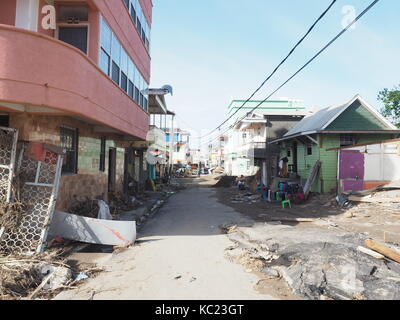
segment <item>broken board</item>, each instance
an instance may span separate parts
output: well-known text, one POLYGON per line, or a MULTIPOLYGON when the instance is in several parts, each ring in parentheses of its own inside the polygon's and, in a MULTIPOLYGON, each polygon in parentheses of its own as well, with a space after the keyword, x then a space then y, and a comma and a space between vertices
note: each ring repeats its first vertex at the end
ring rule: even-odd
POLYGON ((400 203, 400 198, 374 198, 370 196, 362 197, 351 196, 347 199, 350 201, 358 202, 377 203, 400 203))
POLYGON ((319 161, 317 161, 305 185, 304 186, 303 190, 305 195, 306 200, 307 199, 310 192, 312 186, 314 182, 317 177, 321 167, 321 162, 319 161))
POLYGON ((50 227, 48 240, 57 236, 67 239, 86 243, 119 246, 128 246, 134 243, 136 239, 136 221, 119 221, 95 219, 76 215, 60 211, 56 211, 53 217, 52 223, 50 227))

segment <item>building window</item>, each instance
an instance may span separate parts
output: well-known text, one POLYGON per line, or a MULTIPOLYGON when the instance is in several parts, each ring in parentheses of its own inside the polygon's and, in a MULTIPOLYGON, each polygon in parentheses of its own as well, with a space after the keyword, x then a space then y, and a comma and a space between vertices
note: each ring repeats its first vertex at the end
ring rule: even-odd
POLYGON ((126 92, 128 92, 128 82, 127 77, 122 71, 121 74, 121 88, 126 92))
POLYGON ((133 100, 134 98, 134 87, 133 83, 129 80, 128 87, 128 94, 133 100))
POLYGON ((65 127, 60 127, 60 133, 61 147, 65 149, 66 151, 63 162, 62 171, 64 173, 73 173, 73 174, 77 173, 78 149, 78 131, 79 130, 65 127))
POLYGON ((148 84, 145 80, 132 60, 104 19, 101 20, 101 37, 100 64, 100 68, 117 84, 139 105, 144 109, 147 110, 148 106, 148 84))
POLYGON ((143 102, 144 102, 143 98, 144 98, 142 93, 140 93, 140 99, 139 97, 140 101, 139 99, 139 104, 143 109, 143 102))
POLYGON ((288 150, 287 153, 287 157, 291 157, 291 150, 288 150))
POLYGON ((100 162, 99 169, 101 172, 105 172, 105 168, 106 150, 106 137, 101 137, 101 141, 100 156, 100 162))
POLYGON ((143 42, 143 43, 147 50, 151 49, 150 48, 150 27, 148 23, 147 22, 144 12, 139 1, 137 0, 124 0, 125 6, 126 6, 131 17, 133 23, 139 35, 143 42))
POLYGON ((139 90, 136 86, 135 88, 135 99, 134 99, 139 105, 139 101, 140 95, 139 90))
POLYGON ((141 36, 141 32, 142 28, 141 23, 139 17, 137 20, 137 29, 139 33, 140 37, 141 36))
POLYGON ((112 79, 115 83, 119 85, 120 68, 119 68, 117 64, 113 61, 112 66, 112 79))
POLYGON ((88 28, 86 27, 59 27, 58 35, 58 39, 75 47, 82 51, 83 53, 87 54, 88 32, 88 28))
POLYGON ((136 27, 137 14, 133 4, 133 2, 130 7, 130 14, 135 25, 136 27))
POLYGON ((100 63, 100 67, 103 71, 105 73, 109 76, 110 74, 110 56, 105 52, 103 48, 101 50, 100 63))
POLYGON ((341 147, 355 145, 355 139, 353 135, 341 135, 340 138, 340 145, 341 147))
POLYGON ((310 155, 308 156, 312 155, 313 151, 313 147, 312 144, 308 144, 307 147, 307 155, 310 155))

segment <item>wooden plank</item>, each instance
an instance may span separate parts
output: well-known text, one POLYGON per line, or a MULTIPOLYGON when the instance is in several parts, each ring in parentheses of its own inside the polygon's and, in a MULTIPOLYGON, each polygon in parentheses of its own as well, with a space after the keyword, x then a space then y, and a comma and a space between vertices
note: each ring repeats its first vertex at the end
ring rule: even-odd
POLYGON ((384 259, 385 256, 377 252, 367 248, 360 246, 359 247, 358 245, 357 250, 373 257, 377 259, 384 259))
POLYGON ((27 300, 31 300, 39 293, 49 280, 53 277, 54 273, 54 272, 45 277, 41 284, 28 296, 27 300))
POLYGON ((397 262, 400 263, 400 254, 399 252, 394 250, 382 243, 375 241, 371 239, 365 240, 365 244, 368 248, 373 250, 383 255, 388 258, 397 262))
POLYGON ((318 160, 313 168, 311 173, 304 187, 304 192, 306 200, 307 199, 310 192, 312 186, 315 180, 318 175, 319 171, 321 167, 321 162, 319 161, 318 160))
POLYGON ((285 217, 281 217, 279 218, 270 218, 267 220, 274 221, 292 222, 314 222, 318 219, 308 218, 295 218, 285 217))
POLYGON ((361 197, 351 196, 347 199, 350 201, 358 202, 377 203, 385 203, 389 202, 394 203, 400 203, 400 198, 381 198, 365 197, 361 197))

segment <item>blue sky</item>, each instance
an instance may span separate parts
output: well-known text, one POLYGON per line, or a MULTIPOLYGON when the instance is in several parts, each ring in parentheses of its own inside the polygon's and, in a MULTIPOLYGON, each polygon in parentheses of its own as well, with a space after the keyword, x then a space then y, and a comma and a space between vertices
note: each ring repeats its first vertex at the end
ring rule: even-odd
MULTIPOLYGON (((182 128, 213 129, 226 118, 230 99, 246 99, 283 58, 329 4, 331 0, 165 0, 154 0, 152 35, 152 87, 158 87, 168 83, 174 87, 174 97, 167 96, 167 105, 179 115, 178 122, 182 128)), ((344 102, 359 93, 371 104, 380 109, 381 105, 377 100, 378 91, 386 87, 390 88, 400 83, 400 0, 382 0, 363 17, 353 30, 348 32, 304 71, 272 98, 290 98, 303 100, 305 105, 311 108, 323 107, 344 102)), ((342 29, 343 6, 353 5, 358 15, 372 0, 339 0, 307 39, 284 66, 256 97, 263 99, 299 68, 342 29)))

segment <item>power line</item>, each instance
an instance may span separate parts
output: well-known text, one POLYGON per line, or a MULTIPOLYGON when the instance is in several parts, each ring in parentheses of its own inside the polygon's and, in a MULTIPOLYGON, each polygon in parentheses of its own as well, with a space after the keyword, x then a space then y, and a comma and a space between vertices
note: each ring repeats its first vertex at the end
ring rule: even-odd
MULTIPOLYGON (((309 65, 319 56, 335 42, 346 32, 371 9, 381 0, 375 0, 345 28, 337 35, 326 45, 295 73, 275 90, 249 112, 249 113, 253 113, 257 109, 273 95, 294 78, 303 70, 309 65)), ((248 116, 246 115, 239 119, 219 136, 215 139, 211 140, 209 144, 210 144, 222 136, 231 129, 238 123, 248 116)))
POLYGON ((253 98, 255 94, 259 92, 259 91, 271 78, 280 68, 288 59, 295 51, 299 45, 303 42, 316 26, 328 12, 337 1, 338 0, 333 0, 329 6, 319 17, 312 25, 307 32, 297 43, 290 51, 288 55, 283 59, 273 71, 262 83, 240 107, 231 115, 223 122, 216 128, 202 137, 203 138, 208 136, 219 129, 226 123, 238 112, 253 98))
POLYGON ((183 122, 188 128, 194 131, 198 132, 201 130, 196 129, 189 125, 187 121, 185 121, 182 117, 177 114, 176 113, 177 118, 183 122))

